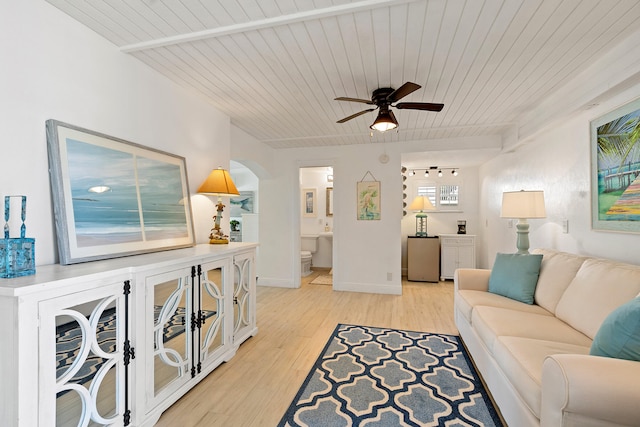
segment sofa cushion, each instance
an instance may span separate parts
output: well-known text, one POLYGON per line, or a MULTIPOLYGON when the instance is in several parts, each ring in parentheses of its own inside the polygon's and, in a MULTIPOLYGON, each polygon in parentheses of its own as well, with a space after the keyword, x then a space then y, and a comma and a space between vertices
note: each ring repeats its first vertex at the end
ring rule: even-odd
POLYGON ((533 304, 534 300, 534 295, 543 256, 540 254, 507 254, 497 253, 489 280, 489 292, 507 297, 528 304, 533 304))
POLYGON ((493 353, 493 347, 498 336, 511 336, 560 342, 582 346, 590 347, 592 342, 590 338, 553 316, 544 315, 494 307, 480 306, 474 308, 472 315, 472 324, 479 337, 483 341, 489 352, 493 353))
POLYGON ((607 316, 597 333, 592 344, 590 354, 598 356, 602 356, 629 360, 640 361, 640 297, 636 297, 627 303, 622 305, 607 316))
POLYGON ((593 339, 605 318, 615 309, 633 298, 640 293, 640 266, 618 263, 612 261, 600 259, 586 259, 561 298, 556 308, 556 316, 573 327, 593 339))
POLYGON ((457 310, 466 318, 467 322, 471 323, 472 317, 472 311, 475 306, 487 306, 505 308, 513 310, 521 311, 551 316, 554 314, 537 305, 530 305, 499 295, 483 291, 469 290, 458 290, 455 295, 455 302, 457 310))
POLYGON ((549 311, 555 313, 558 302, 573 279, 586 258, 581 256, 568 253, 552 251, 545 249, 535 249, 534 253, 542 254, 543 258, 535 292, 535 303, 549 311))
POLYGON ((589 346, 569 344, 559 342, 507 336, 497 338, 494 348, 494 357, 504 374, 536 417, 540 418, 541 410, 541 382, 543 362, 547 356, 559 354, 589 354, 589 346))

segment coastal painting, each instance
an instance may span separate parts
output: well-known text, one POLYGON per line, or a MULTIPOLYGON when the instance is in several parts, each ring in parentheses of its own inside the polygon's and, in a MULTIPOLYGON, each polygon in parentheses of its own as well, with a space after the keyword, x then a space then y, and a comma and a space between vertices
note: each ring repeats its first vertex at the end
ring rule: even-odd
POLYGON ((380 220, 381 216, 380 195, 380 181, 359 181, 357 184, 357 220, 380 220))
POLYGON ((52 187, 60 260, 64 264, 191 246, 195 244, 184 158, 55 121, 51 120, 46 122, 52 187))
POLYGON ((253 191, 240 191, 238 196, 234 197, 230 199, 230 217, 240 217, 244 214, 254 213, 255 195, 253 191))
POLYGON ((592 225, 595 230, 630 232, 640 232, 640 99, 595 120, 591 124, 592 166, 592 225))

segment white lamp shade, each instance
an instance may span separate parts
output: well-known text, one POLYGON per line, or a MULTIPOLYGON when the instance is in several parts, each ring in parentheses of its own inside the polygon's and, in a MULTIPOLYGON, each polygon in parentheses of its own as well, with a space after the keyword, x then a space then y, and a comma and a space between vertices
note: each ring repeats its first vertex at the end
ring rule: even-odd
POLYGON ((501 217, 506 218, 528 219, 531 218, 545 218, 546 215, 543 191, 523 191, 505 192, 503 193, 501 214, 501 217))
POLYGON ((419 211, 430 210, 435 210, 435 207, 427 196, 417 196, 408 207, 409 210, 419 211))
POLYGON ((239 193, 228 171, 222 168, 218 168, 213 170, 207 178, 196 191, 201 194, 220 196, 237 196, 239 193))

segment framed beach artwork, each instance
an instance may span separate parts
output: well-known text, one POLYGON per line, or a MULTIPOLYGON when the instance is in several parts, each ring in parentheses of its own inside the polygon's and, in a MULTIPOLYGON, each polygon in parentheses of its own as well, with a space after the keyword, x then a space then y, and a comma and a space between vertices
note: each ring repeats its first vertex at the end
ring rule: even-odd
POLYGON ((46 123, 50 173, 60 264, 68 264, 191 246, 195 243, 185 162, 185 158, 49 119, 46 123))
POLYGON ((241 217, 242 214, 254 213, 255 193, 252 191, 240 191, 239 197, 238 195, 230 199, 230 217, 241 217))
POLYGON ((302 213, 303 217, 317 217, 317 194, 316 189, 312 188, 302 189, 302 213))
POLYGON ((592 176, 591 180, 592 206, 592 229, 597 230, 640 233, 640 100, 636 100, 591 122, 591 148, 592 176))

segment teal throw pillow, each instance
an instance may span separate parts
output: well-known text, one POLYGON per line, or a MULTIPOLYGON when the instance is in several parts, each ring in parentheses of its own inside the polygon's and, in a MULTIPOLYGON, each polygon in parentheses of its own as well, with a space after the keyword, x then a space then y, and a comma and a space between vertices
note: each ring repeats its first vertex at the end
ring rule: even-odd
POLYGON ((595 336, 590 351, 591 356, 592 355, 637 361, 640 361, 640 297, 637 297, 632 300, 619 307, 607 316, 595 336))
POLYGON ((540 270, 543 254, 505 254, 497 253, 495 261, 490 275, 489 284, 489 292, 504 296, 527 304, 533 304, 535 291, 540 270))

